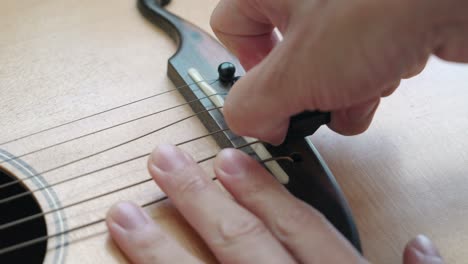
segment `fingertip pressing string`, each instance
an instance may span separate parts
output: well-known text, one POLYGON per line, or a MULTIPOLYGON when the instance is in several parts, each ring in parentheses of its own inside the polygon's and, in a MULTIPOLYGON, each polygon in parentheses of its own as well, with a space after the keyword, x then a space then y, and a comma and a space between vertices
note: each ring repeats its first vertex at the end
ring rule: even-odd
MULTIPOLYGON (((106 218, 101 218, 101 219, 94 221, 53 234, 39 237, 10 246, 0 249, 0 255, 4 254, 27 247, 31 246, 49 239, 69 233, 94 225, 104 222, 106 218)), ((126 189, 134 187, 137 185, 152 181, 152 179, 150 178, 109 192, 101 194, 97 196, 90 198, 56 209, 43 213, 38 214, 26 217, 0 226, 0 230, 2 230, 31 220, 35 218, 40 217, 47 214, 67 208, 105 196, 126 189)), ((142 207, 147 207, 162 201, 168 199, 167 195, 162 197, 148 203, 142 205, 142 207)), ((255 144, 262 143, 261 141, 256 141, 247 143, 235 148, 237 149, 241 149, 255 144)), ((207 161, 212 159, 216 157, 216 154, 200 160, 196 162, 200 164, 207 161)), ((73 242, 67 242, 67 245, 71 243, 73 242)), ((216 177, 212 179, 216 181, 216 177)), ((58 245, 63 247, 65 245, 58 245)), ((150 154, 146 154, 146 156, 150 154)))
MULTIPOLYGON (((49 169, 28 177, 0 185, 0 190, 9 186, 23 182, 29 179, 64 167, 95 156, 127 144, 167 128, 188 119, 210 111, 222 109, 222 106, 204 110, 178 120, 154 130, 116 145, 49 169)), ((48 211, 32 215, 0 225, 0 231, 23 223, 39 217, 84 203, 143 184, 153 180, 150 178, 104 193, 58 208, 48 211)), ((132 102, 108 109, 104 111, 90 115, 58 125, 38 131, 34 133, 1 143, 0 146, 33 136, 89 118, 146 100, 167 93, 195 84, 200 82, 194 82, 194 83, 181 86, 174 89, 143 98, 132 102)), ((76 140, 113 128, 163 112, 214 96, 220 94, 213 94, 208 96, 194 100, 153 113, 102 129, 74 138, 23 154, 17 157, 1 162, 2 163, 13 160, 76 140)), ((35 190, 22 193, 9 197, 0 200, 0 204, 12 201, 16 199, 38 191, 46 189, 90 175, 111 168, 148 156, 151 153, 146 153, 141 155, 89 172, 67 179, 52 184, 35 190)), ((0 255, 39 243, 48 239, 79 230, 105 221, 105 218, 101 219, 50 235, 40 237, 0 249, 0 255)), ((287 156, 275 157, 258 161, 263 164, 273 161, 282 161, 295 162, 299 160, 297 156, 287 156)), ((206 137, 219 133, 225 132, 230 129, 226 128, 201 136, 184 141, 175 145, 179 146, 206 137)), ((167 195, 150 202, 142 205, 142 207, 147 207, 167 199, 167 195)), ((263 142, 256 140, 235 148, 240 149, 263 142)), ((217 157, 213 155, 198 161, 198 163, 202 163, 217 157)), ((211 84, 221 80, 215 79, 211 84)), ((256 154, 248 153, 251 156, 256 154)), ((229 68, 225 71, 229 72, 229 68)))
MULTIPOLYGON (((101 198, 108 195, 132 188, 145 183, 152 181, 152 178, 150 178, 104 193, 70 204, 45 212, 32 215, 19 219, 0 225, 0 230, 2 230, 18 225, 49 214, 55 212, 94 200, 101 198)), ((135 158, 114 164, 73 178, 65 181, 73 180, 81 177, 86 176, 96 172, 111 168, 122 164, 128 162, 133 161, 137 159, 145 157, 152 153, 146 153, 135 158)), ((219 131, 207 134, 206 135, 176 144, 178 146, 206 137, 211 136, 216 133, 227 131, 229 129, 224 129, 219 131)), ((282 157, 273 158, 265 160, 259 161, 262 163, 273 161, 285 160, 291 162, 295 160, 288 156, 280 156, 282 157)), ((243 144, 235 149, 242 149, 255 144, 263 143, 259 141, 243 144)), ((196 162, 200 164, 214 158, 218 155, 213 155, 196 162)), ((52 186, 59 185, 57 183, 52 186)), ((51 185, 46 188, 52 187, 51 185)), ((2 201, 3 202, 9 202, 7 201, 2 201)))
MULTIPOLYGON (((108 169, 128 163, 150 155, 152 153, 147 153, 119 162, 109 165, 105 167, 94 170, 90 172, 85 173, 63 180, 48 185, 34 190, 27 191, 1 199, 0 200, 0 204, 13 201, 17 199, 31 194, 40 191, 66 183, 100 172, 108 169)), ((197 137, 181 142, 176 144, 176 146, 180 146, 197 140, 217 134, 222 132, 229 131, 229 129, 223 129, 213 132, 197 137)), ((0 224, 0 230, 2 227, 0 224)))

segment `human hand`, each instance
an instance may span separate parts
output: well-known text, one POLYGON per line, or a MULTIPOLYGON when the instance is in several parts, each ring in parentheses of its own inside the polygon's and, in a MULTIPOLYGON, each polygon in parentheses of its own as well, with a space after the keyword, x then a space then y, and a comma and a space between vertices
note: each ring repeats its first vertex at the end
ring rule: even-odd
MULTIPOLYGON (((221 263, 368 263, 365 259, 337 232, 319 212, 293 196, 281 185, 258 163, 247 155, 238 150, 226 149, 219 154, 214 163, 214 171, 218 179, 234 199, 223 192, 190 156, 175 147, 167 145, 157 148, 150 157, 148 165, 150 174, 193 228, 197 231, 221 263)), ((139 207, 130 203, 121 203, 114 206, 108 213, 107 224, 111 235, 128 259, 134 263, 201 263, 201 261, 190 254, 165 232, 139 207)), ((443 263, 439 253, 427 238, 420 236, 407 245, 404 255, 404 264, 430 264, 443 263)))
POLYGON ((398 86, 401 80, 421 73, 431 53, 449 61, 468 62, 468 1, 462 0, 436 1, 384 1, 362 0, 355 1, 279 0, 222 0, 213 14, 211 22, 213 30, 220 40, 238 57, 248 73, 236 83, 227 98, 224 110, 225 117, 230 128, 238 134, 255 137, 271 143, 281 143, 286 133, 289 117, 305 110, 332 111, 332 120, 329 126, 337 132, 348 135, 361 133, 367 129, 378 106, 381 97, 390 95, 398 86), (284 38, 282 42, 273 28, 278 27, 284 38))

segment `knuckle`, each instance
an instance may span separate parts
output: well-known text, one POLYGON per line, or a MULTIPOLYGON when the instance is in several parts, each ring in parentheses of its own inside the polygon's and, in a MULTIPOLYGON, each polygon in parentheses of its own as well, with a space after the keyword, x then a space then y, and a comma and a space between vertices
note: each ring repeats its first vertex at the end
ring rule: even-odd
POLYGON ((221 246, 228 246, 237 243, 241 241, 247 240, 251 237, 256 237, 263 234, 267 233, 268 231, 266 227, 260 220, 255 217, 250 216, 246 216, 241 218, 235 219, 221 219, 218 230, 220 235, 220 240, 216 242, 221 246))
POLYGON ((193 177, 184 177, 184 180, 177 182, 176 187, 176 191, 178 195, 189 196, 193 194, 201 192, 209 186, 208 182, 206 180, 199 176, 194 175, 193 177))
POLYGON ((252 180, 241 190, 242 199, 244 200, 248 200, 248 199, 252 200, 258 198, 263 194, 265 193, 266 189, 270 187, 260 181, 252 180))
POLYGON ((169 239, 168 238, 162 231, 163 230, 155 230, 155 228, 151 228, 150 230, 147 229, 143 230, 137 234, 135 234, 134 233, 132 245, 133 244, 135 248, 138 248, 138 250, 145 251, 152 251, 156 249, 157 248, 163 248, 169 243, 169 239))
POLYGON ((382 92, 381 96, 384 97, 390 96, 395 90, 399 87, 401 80, 399 80, 385 87, 382 92))
POLYGON ((309 206, 302 203, 298 203, 289 208, 287 212, 277 215, 273 222, 272 230, 277 238, 284 242, 289 240, 293 238, 308 228, 312 226, 320 226, 326 222, 326 218, 317 210, 309 206))

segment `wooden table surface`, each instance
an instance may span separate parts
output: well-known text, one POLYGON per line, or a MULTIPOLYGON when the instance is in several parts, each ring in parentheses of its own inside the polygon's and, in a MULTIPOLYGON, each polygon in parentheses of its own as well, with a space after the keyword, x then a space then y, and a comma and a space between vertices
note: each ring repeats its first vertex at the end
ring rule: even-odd
MULTIPOLYGON (((394 95, 384 99, 369 130, 361 135, 348 137, 338 135, 323 127, 311 138, 339 182, 350 204, 356 219, 366 257, 374 263, 400 263, 405 243, 419 233, 427 234, 437 244, 448 263, 468 263, 468 103, 468 65, 454 64, 432 58, 421 75, 403 82, 394 95)), ((3 0, 0 4, 0 92, 3 97, 2 105, 9 105, 0 109, 0 123, 3 139, 35 131, 46 123, 59 123, 138 98, 155 86, 171 87, 165 75, 167 58, 175 51, 175 47, 167 37, 142 19, 135 7, 135 0, 103 1, 86 0, 80 1, 50 0, 46 1, 18 0, 3 0), (34 94, 33 89, 56 89, 52 96, 48 97, 34 94), (48 115, 34 115, 35 109, 41 107, 48 115), (9 104, 7 100, 18 100, 9 104), (15 130, 8 129, 14 124, 15 130)), ((171 10, 209 31, 209 16, 217 1, 213 0, 174 0, 171 10)))

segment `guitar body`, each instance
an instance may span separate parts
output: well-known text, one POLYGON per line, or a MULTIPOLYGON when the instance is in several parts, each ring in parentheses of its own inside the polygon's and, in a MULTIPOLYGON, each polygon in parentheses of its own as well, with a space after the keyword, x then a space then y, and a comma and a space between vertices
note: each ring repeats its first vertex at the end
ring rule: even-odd
MULTIPOLYGON (((63 183, 59 182, 150 152, 156 144, 169 143, 175 144, 206 135, 210 133, 196 116, 109 151, 65 166, 60 166, 152 131, 193 114, 185 99, 178 91, 168 92, 150 99, 16 141, 10 140, 159 93, 172 90, 176 87, 167 76, 167 60, 176 53, 176 46, 166 33, 152 24, 140 13, 135 0, 101 1, 71 1, 53 0, 34 3, 24 0, 5 0, 0 5, 0 141, 9 143, 0 145, 0 186, 16 179, 25 179, 16 192, 33 191, 32 195, 20 199, 29 206, 11 203, 0 205, 1 210, 17 210, 20 215, 27 216, 39 212, 49 212, 44 216, 15 227, 34 238, 45 235, 59 234, 14 257, 31 259, 33 255, 47 263, 127 263, 125 258, 110 239, 102 219, 111 205, 120 200, 129 200, 145 205, 164 196, 158 186, 148 179, 145 157, 63 183), (86 134, 91 135, 46 150, 22 156, 29 152, 86 134), (98 133, 92 132, 146 115, 150 116, 98 133), (183 105, 156 115, 149 115, 175 105, 183 105), (120 189, 108 195, 99 196, 120 189)), ((392 97, 384 101, 373 125, 365 134, 354 137, 341 137, 322 127, 311 139, 329 165, 345 193, 357 222, 365 256, 377 263, 398 263, 405 242, 416 234, 426 233, 439 245, 450 264, 468 259, 468 254, 463 245, 468 241, 468 194, 465 190, 468 183, 468 108, 465 103, 468 93, 466 67, 447 64, 432 60, 422 77, 410 81, 392 97)), ((194 254, 209 263, 217 262, 203 242, 172 206, 169 200, 145 207, 156 220, 194 254)), ((211 0, 196 1, 174 0, 168 9, 209 32, 209 16, 217 1, 211 0)), ((199 160, 214 155, 221 149, 213 137, 204 137, 181 146, 199 160)), ((211 160, 200 164, 211 174, 211 160)), ((203 76, 208 79, 215 79, 219 76, 203 76)))
MULTIPOLYGON (((172 40, 162 31, 147 21, 138 10, 136 1, 51 1, 34 3, 14 0, 1 3, 0 72, 0 95, 1 101, 0 122, 2 142, 28 134, 174 88, 167 76, 167 59, 175 53, 176 47, 172 40)), ((41 172, 117 144, 168 124, 193 113, 189 106, 184 106, 43 151, 13 160, 11 156, 17 157, 28 152, 176 105, 183 104, 185 99, 175 91, 133 105, 2 146, 1 159, 10 160, 0 165, 5 172, 16 177, 23 178, 39 173, 43 182, 27 180, 23 183, 27 189, 32 190, 127 159, 150 152, 158 144, 171 142, 175 144, 208 133, 200 121, 195 117, 119 148, 48 173, 41 172)), ((67 205, 147 179, 146 157, 67 183, 55 186, 49 190, 35 191, 34 196, 44 213, 67 205)), ((104 263, 127 262, 109 238, 105 224, 101 223, 50 239, 47 243, 46 263, 104 263)), ((139 204, 148 203, 162 196, 162 192, 154 182, 148 182, 132 188, 46 215, 47 234, 53 234, 103 218, 111 205, 120 200, 131 200, 139 204)), ((213 258, 200 240, 167 201, 146 209, 166 228, 177 235, 180 240, 196 254, 213 262, 213 258)), ((216 154, 220 149, 212 138, 208 137, 180 146, 200 159, 216 154)), ((192 19, 200 21, 208 28, 206 13, 192 5, 192 19)), ((171 7, 183 11, 187 3, 176 2, 171 7)), ((210 161, 201 164, 209 171, 210 161)), ((214 1, 208 5, 213 7, 214 1)))

